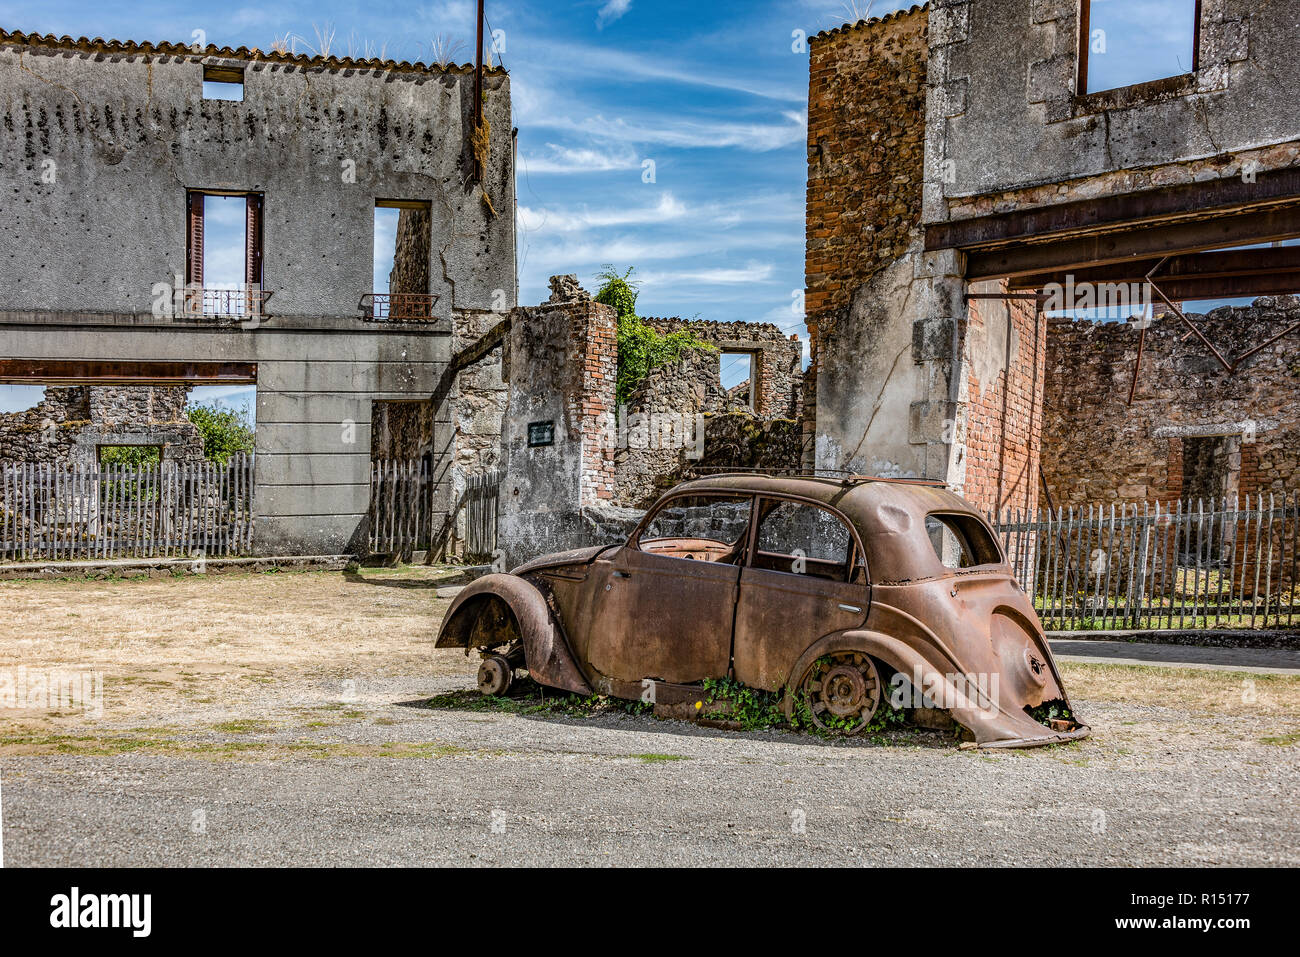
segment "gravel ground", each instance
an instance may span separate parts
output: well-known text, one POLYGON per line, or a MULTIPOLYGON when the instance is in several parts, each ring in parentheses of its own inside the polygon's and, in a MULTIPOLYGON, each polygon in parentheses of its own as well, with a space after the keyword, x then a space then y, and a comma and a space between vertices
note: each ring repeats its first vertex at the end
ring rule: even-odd
POLYGON ((234 734, 193 728, 181 738, 195 753, 71 754, 7 758, 3 763, 5 850, 10 865, 687 864, 761 865, 1048 864, 1300 865, 1300 825, 1293 801, 1300 784, 1294 748, 1261 743, 1259 718, 1220 719, 1211 730, 1170 709, 1078 702, 1098 731, 1096 740, 1060 748, 994 753, 961 751, 937 732, 911 735, 885 746, 827 743, 794 735, 726 733, 630 714, 578 719, 419 708, 428 692, 466 686, 466 680, 414 678, 378 681, 343 711, 331 707, 329 688, 321 687, 316 709, 269 699, 254 711, 283 719, 234 734), (318 742, 319 752, 279 751, 318 742), (311 711, 340 717, 322 723, 311 711))
POLYGON ((66 634, 32 628, 73 614, 83 596, 76 588, 40 585, 12 593, 10 628, 0 623, 0 665, 101 661, 110 675, 102 721, 75 714, 4 716, 0 738, 5 861, 11 865, 762 864, 899 865, 921 864, 1300 865, 1300 677, 1089 664, 1062 666, 1076 709, 1095 728, 1092 739, 1066 746, 1017 752, 963 751, 939 732, 901 732, 880 741, 829 742, 785 733, 735 733, 619 713, 586 718, 427 708, 430 695, 472 686, 473 660, 429 647, 439 608, 427 586, 362 588, 360 583, 312 574, 278 581, 217 579, 198 590, 170 583, 94 586, 98 639, 65 624, 66 634), (224 608, 216 635, 203 624, 203 600, 224 608), (147 605, 159 624, 142 624, 138 609, 147 605), (267 589, 250 610, 246 598, 253 587, 267 589), (266 656, 283 639, 283 661, 266 656), (418 633, 396 626, 423 620, 418 633), (193 625, 176 625, 187 609, 193 625))

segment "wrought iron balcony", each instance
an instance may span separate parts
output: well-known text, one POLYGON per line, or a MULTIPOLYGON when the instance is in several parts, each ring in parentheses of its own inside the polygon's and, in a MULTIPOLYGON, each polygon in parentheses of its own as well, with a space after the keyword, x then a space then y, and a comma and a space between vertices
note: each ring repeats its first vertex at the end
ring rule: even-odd
POLYGON ((358 306, 364 321, 379 322, 428 322, 436 319, 432 308, 439 298, 438 294, 415 294, 411 293, 391 294, 367 293, 361 297, 358 306))
POLYGON ((262 317, 266 315, 266 303, 274 293, 257 288, 233 289, 204 288, 200 289, 187 289, 185 293, 185 314, 189 316, 207 316, 219 318, 237 318, 262 317))

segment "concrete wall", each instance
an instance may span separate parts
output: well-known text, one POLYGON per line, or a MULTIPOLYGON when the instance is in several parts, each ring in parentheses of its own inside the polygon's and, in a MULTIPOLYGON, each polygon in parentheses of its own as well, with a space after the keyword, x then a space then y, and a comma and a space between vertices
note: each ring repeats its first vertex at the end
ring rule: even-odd
POLYGON ((925 219, 932 222, 1010 208, 1017 203, 1039 204, 1237 173, 1246 155, 1262 170, 1300 162, 1300 99, 1294 95, 1300 84, 1300 0, 1202 0, 1200 69, 1184 83, 1076 97, 1078 0, 934 0, 930 7, 931 45, 925 219), (1035 189, 1019 197, 986 195, 1035 189), (1186 164, 1205 160, 1198 174, 1186 164))
MULTIPOLYGON (((203 57, 174 46, 162 52, 118 44, 106 52, 63 47, 51 38, 31 43, 0 34, 0 194, 8 197, 0 207, 0 356, 12 358, 245 361, 258 363, 255 547, 261 552, 337 552, 358 548, 368 503, 371 403, 378 399, 429 399, 450 356, 453 320, 463 313, 508 310, 515 302, 513 161, 508 77, 497 71, 486 78, 485 112, 492 134, 482 190, 471 180, 472 74, 468 72, 208 49, 203 57), (238 324, 155 315, 155 285, 184 275, 186 189, 249 190, 265 193, 264 286, 275 293, 261 322, 238 324), (374 206, 377 199, 428 200, 431 212, 430 291, 437 294, 436 322, 387 326, 360 320, 356 303, 372 286, 374 206), (203 64, 241 65, 246 72, 242 103, 201 99, 203 64)), ((446 505, 449 464, 456 445, 449 401, 435 409, 434 454, 446 505)))
POLYGON ((1035 505, 1045 326, 1023 305, 967 296, 997 294, 1000 284, 967 284, 963 257, 954 252, 924 252, 923 224, 1300 165, 1300 65, 1294 55, 1300 35, 1300 0, 1203 0, 1201 69, 1184 81, 1075 97, 1078 0, 933 0, 928 9, 914 8, 818 34, 810 43, 806 299, 816 387, 806 398, 819 468, 941 479, 983 508, 1035 505))
POLYGON ((504 471, 499 510, 499 547, 507 568, 542 554, 593 543, 601 533, 596 524, 613 496, 614 476, 613 446, 606 441, 602 423, 612 421, 617 360, 616 313, 612 308, 595 302, 580 288, 575 294, 564 294, 552 278, 552 299, 544 305, 514 310, 509 337, 509 399, 502 432, 504 471), (529 424, 548 423, 553 427, 553 444, 529 446, 529 424))
MULTIPOLYGON (((369 498, 371 402, 377 399, 426 398, 447 360, 447 336, 434 329, 393 334, 380 327, 350 319, 270 319, 254 331, 197 320, 160 321, 134 315, 79 315, 0 313, 0 355, 40 359, 95 359, 114 356, 128 359, 255 362, 258 366, 255 513, 255 547, 265 554, 342 553, 358 546, 354 538, 362 528, 369 498)), ((445 409, 435 424, 435 450, 451 441, 445 409)))

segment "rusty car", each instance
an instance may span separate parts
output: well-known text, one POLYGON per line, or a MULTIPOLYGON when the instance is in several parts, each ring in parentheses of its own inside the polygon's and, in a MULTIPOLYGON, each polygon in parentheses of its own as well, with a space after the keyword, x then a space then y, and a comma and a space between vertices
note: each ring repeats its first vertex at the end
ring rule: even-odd
POLYGON ((673 487, 655 502, 625 542, 555 553, 474 581, 457 595, 443 620, 435 646, 479 651, 478 687, 486 694, 505 695, 520 668, 542 686, 580 694, 669 703, 699 699, 703 683, 718 678, 781 695, 786 715, 801 700, 814 725, 840 734, 863 730, 902 687, 919 710, 952 721, 979 747, 1027 747, 1084 738, 1090 730, 1072 717, 1061 676, 1036 613, 988 523, 968 502, 935 482, 854 477, 780 476, 740 473, 699 478, 673 487))

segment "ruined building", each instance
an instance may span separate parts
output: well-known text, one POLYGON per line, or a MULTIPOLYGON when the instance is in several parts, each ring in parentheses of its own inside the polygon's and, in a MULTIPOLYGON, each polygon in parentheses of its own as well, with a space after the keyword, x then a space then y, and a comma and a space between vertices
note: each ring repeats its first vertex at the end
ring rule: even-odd
POLYGON ((185 416, 186 388, 182 386, 138 387, 96 386, 49 387, 42 401, 29 410, 11 415, 0 415, 0 463, 57 463, 70 461, 89 466, 99 460, 101 448, 116 446, 157 448, 160 461, 195 461, 203 459, 204 449, 201 433, 185 416))
POLYGON ((1294 388, 1285 356, 1298 342, 1290 311, 1268 306, 1207 316, 1213 336, 1177 318, 1157 326, 1092 329, 1049 321, 1040 303, 1047 287, 1155 282, 1161 305, 1224 297, 1275 296, 1300 291, 1300 248, 1269 245, 1300 234, 1300 0, 1200 0, 1184 73, 1111 90, 1088 87, 1091 28, 1099 19, 1087 0, 935 0, 929 4, 824 32, 810 41, 806 301, 814 369, 803 415, 813 464, 825 468, 943 480, 983 508, 1037 507, 1044 477, 1066 501, 1094 495, 1076 480, 1088 447, 1100 455, 1103 434, 1144 451, 1115 464, 1108 486, 1115 495, 1163 497, 1188 491, 1186 473, 1204 456, 1235 464, 1239 488, 1278 480, 1295 447, 1292 421, 1265 398, 1248 410, 1257 378, 1294 388), (1073 416, 1085 390, 1102 388, 1088 376, 1109 376, 1111 428, 1073 416), (1114 425, 1124 414, 1140 339, 1145 354, 1130 422, 1114 425), (1169 403, 1161 414, 1144 413, 1163 389, 1169 403), (1172 412, 1173 379, 1189 387, 1172 412))
MULTIPOLYGON (((490 67, 482 77, 482 128, 476 150, 475 72, 473 68, 225 48, 64 38, 0 31, 0 367, 0 381, 89 389, 91 420, 101 385, 256 385, 255 550, 263 554, 356 552, 368 518, 372 458, 423 459, 433 477, 432 510, 448 516, 467 471, 493 465, 503 394, 499 362, 479 367, 476 384, 446 379, 450 359, 515 304, 513 139, 508 75, 490 67), (243 276, 236 289, 223 288, 205 273, 205 248, 220 225, 209 212, 221 200, 238 202, 244 242, 234 257, 243 276), (387 294, 373 289, 375 210, 398 208, 398 240, 387 294), (220 83, 226 96, 208 95, 220 83)), ((157 434, 117 435, 117 440, 155 444, 157 434)))

